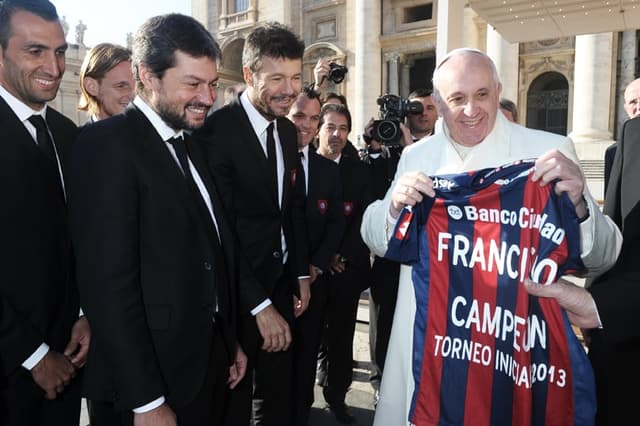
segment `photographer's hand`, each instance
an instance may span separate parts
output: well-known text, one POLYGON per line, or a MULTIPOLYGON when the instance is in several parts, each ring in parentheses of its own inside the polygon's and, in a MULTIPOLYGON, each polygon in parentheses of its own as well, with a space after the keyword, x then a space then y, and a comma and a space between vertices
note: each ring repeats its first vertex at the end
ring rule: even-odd
POLYGON ((328 75, 330 70, 329 60, 325 58, 319 58, 313 70, 314 74, 315 85, 315 89, 319 90, 322 86, 328 75))

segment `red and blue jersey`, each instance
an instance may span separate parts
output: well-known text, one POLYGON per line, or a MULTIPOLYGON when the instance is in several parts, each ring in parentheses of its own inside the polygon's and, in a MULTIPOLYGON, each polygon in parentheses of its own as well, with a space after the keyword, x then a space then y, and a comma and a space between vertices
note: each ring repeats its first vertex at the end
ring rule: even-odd
POLYGON ((556 195, 552 184, 542 187, 539 182, 532 182, 533 160, 525 160, 501 167, 454 175, 432 176, 436 198, 427 197, 413 208, 405 208, 400 216, 386 254, 389 259, 412 265, 412 278, 416 300, 416 311, 413 336, 412 370, 415 387, 408 421, 418 426, 437 425, 463 425, 474 426, 495 425, 540 426, 593 425, 595 413, 595 387, 592 369, 584 349, 574 333, 565 312, 555 300, 529 296, 522 284, 526 277, 541 283, 552 283, 562 275, 585 269, 580 258, 579 222, 574 207, 566 194, 556 195))

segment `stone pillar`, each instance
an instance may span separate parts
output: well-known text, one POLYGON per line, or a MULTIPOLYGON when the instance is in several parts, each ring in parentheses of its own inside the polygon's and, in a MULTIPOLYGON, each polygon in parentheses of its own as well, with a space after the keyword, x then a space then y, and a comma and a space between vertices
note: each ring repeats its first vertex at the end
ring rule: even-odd
POLYGON ((495 64, 503 87, 502 96, 509 99, 518 104, 519 60, 519 43, 510 43, 502 37, 500 33, 491 25, 487 25, 487 30, 486 53, 491 57, 495 64))
POLYGON ((399 94, 399 63, 400 55, 394 52, 392 53, 385 54, 385 61, 387 64, 388 72, 388 76, 387 93, 392 94, 399 94))
POLYGON ((405 98, 414 88, 411 87, 410 76, 410 71, 413 61, 407 61, 406 56, 405 59, 401 61, 401 75, 400 82, 401 80, 399 95, 405 98))
POLYGON ((612 94, 611 82, 613 77, 614 62, 612 57, 614 50, 614 33, 602 33, 576 36, 575 49, 574 83, 573 127, 571 135, 575 143, 594 141, 610 141, 612 136, 609 124, 612 94))
POLYGON ((380 78, 374 78, 371 71, 382 69, 379 38, 380 37, 381 1, 355 0, 355 26, 356 30, 355 47, 355 69, 353 81, 355 86, 355 98, 348 101, 353 115, 353 130, 350 136, 350 140, 357 141, 357 135, 362 133, 364 126, 370 117, 376 117, 378 112, 376 100, 381 92, 381 85, 380 78))
MULTIPOLYGON (((616 128, 618 132, 622 129, 622 125, 628 118, 626 111, 624 109, 624 92, 628 84, 636 78, 635 73, 635 65, 637 46, 636 30, 627 30, 622 33, 620 70, 620 74, 617 93, 617 123, 616 128)), ((618 137, 620 135, 615 133, 614 137, 618 137)))
POLYGON ((464 22, 464 13, 466 0, 439 0, 437 4, 437 28, 436 65, 450 51, 456 48, 464 47, 463 42, 463 32, 465 27, 464 22))
MULTIPOLYGON (((611 125, 613 121, 613 87, 612 83, 615 79, 615 64, 614 57, 616 50, 616 38, 614 33, 601 33, 576 36, 575 48, 573 114, 573 127, 569 136, 573 139, 578 157, 583 163, 596 161, 602 163, 605 148, 613 142, 612 137, 611 125)), ((586 173, 587 186, 596 199, 603 199, 603 176, 599 174, 586 173)))

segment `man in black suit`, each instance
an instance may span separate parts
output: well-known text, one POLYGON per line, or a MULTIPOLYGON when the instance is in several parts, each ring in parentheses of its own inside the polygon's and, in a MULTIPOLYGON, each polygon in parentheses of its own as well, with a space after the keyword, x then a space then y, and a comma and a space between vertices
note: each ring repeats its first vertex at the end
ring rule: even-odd
MULTIPOLYGON (((638 78, 629 83, 625 89, 624 96, 624 109, 630 119, 640 116, 640 78, 638 78)), ((615 142, 605 149, 604 162, 604 193, 606 197, 609 180, 612 170, 615 155, 618 144, 615 142)))
POLYGON ((318 133, 321 105, 318 93, 305 86, 290 110, 288 117, 296 126, 298 134, 298 146, 300 158, 304 170, 306 199, 306 218, 309 243, 309 254, 311 261, 310 274, 312 278, 311 296, 307 310, 295 322, 293 339, 294 361, 294 389, 293 426, 306 426, 314 399, 314 385, 317 356, 325 317, 329 291, 330 264, 342 240, 345 225, 339 169, 336 163, 317 154, 309 145, 318 133))
POLYGON ((0 4, 0 127, 1 131, 0 182, 3 201, 0 224, 2 247, 0 266, 3 275, 0 281, 0 424, 8 426, 78 424, 80 411, 80 380, 72 378, 85 361, 90 337, 89 327, 85 318, 79 318, 79 303, 73 269, 73 256, 67 227, 64 173, 66 169, 65 150, 75 137, 77 130, 75 124, 45 104, 55 98, 65 69, 65 53, 67 46, 55 7, 47 1, 6 0, 0 4))
POLYGON ((628 390, 640 381, 640 368, 637 361, 640 356, 640 317, 637 310, 640 305, 640 266, 637 261, 640 256, 640 191, 638 184, 640 173, 638 166, 640 159, 640 116, 625 122, 613 165, 610 184, 605 201, 604 212, 612 218, 621 229, 623 237, 622 247, 616 265, 594 281, 587 283, 588 290, 563 281, 547 286, 526 284, 530 292, 539 296, 555 297, 568 312, 570 321, 585 330, 589 349, 589 356, 593 366, 596 378, 597 409, 596 422, 597 426, 632 424, 637 422, 637 393, 628 390))
POLYGON ((321 109, 318 153, 324 157, 338 163, 343 191, 343 214, 345 218, 345 232, 337 252, 332 258, 330 266, 330 277, 325 336, 326 356, 326 375, 322 383, 324 398, 340 423, 349 424, 356 420, 348 411, 345 402, 345 397, 352 381, 352 351, 358 303, 361 292, 369 286, 371 272, 369 250, 360 236, 360 227, 364 210, 373 199, 373 193, 370 176, 366 165, 356 159, 343 155, 343 150, 348 141, 347 137, 351 129, 351 116, 345 105, 325 104, 321 109))
POLYGON ((239 299, 243 315, 239 339, 249 358, 248 376, 232 393, 226 424, 232 426, 247 426, 252 415, 255 425, 285 426, 290 423, 292 356, 289 348, 291 341, 291 326, 294 316, 300 315, 308 304, 310 289, 308 254, 304 213, 304 196, 296 140, 296 128, 285 116, 301 90, 303 42, 285 26, 275 23, 266 23, 254 29, 245 41, 243 56, 243 73, 247 88, 236 100, 213 113, 199 133, 224 206, 237 232, 243 252, 259 285, 239 288, 239 299), (253 414, 250 406, 253 399, 253 414))
POLYGON ((201 126, 216 97, 220 49, 208 31, 193 18, 177 14, 152 17, 142 25, 135 37, 133 62, 137 96, 124 113, 85 127, 78 138, 71 155, 69 194, 70 225, 77 255, 77 271, 82 305, 95 331, 85 373, 85 395, 92 403, 92 425, 207 425, 220 423, 228 390, 242 377, 247 360, 235 340, 235 293, 236 269, 234 238, 199 146, 191 141, 188 132, 201 126))

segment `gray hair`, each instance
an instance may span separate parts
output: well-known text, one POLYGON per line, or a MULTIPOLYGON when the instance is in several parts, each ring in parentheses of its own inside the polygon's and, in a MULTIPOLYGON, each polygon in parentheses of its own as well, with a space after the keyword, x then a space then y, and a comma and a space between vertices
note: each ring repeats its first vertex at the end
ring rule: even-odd
POLYGON ((493 61, 487 54, 477 49, 465 47, 467 48, 460 48, 450 51, 439 63, 435 69, 432 77, 433 89, 433 95, 438 102, 442 100, 439 89, 442 72, 441 70, 444 64, 454 57, 460 56, 477 55, 485 59, 491 71, 493 79, 497 87, 500 83, 500 81, 497 70, 493 61))

